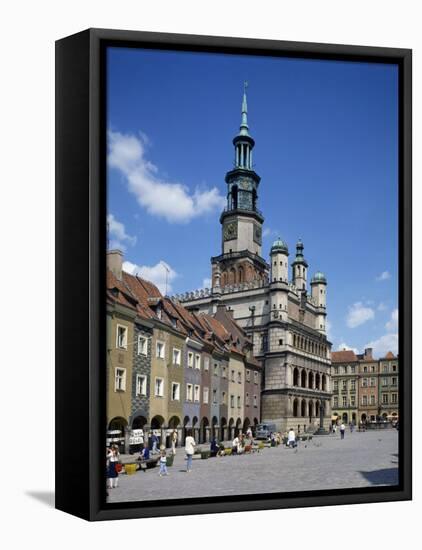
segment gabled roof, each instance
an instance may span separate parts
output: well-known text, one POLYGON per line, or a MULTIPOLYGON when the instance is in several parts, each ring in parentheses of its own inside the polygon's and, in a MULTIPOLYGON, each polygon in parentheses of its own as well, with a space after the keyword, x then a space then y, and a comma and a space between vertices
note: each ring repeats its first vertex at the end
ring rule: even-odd
POLYGON ((385 355, 385 359, 394 359, 397 357, 390 351, 385 355))
POLYGON ((332 363, 333 363, 356 362, 358 359, 355 353, 351 350, 344 350, 340 351, 335 351, 331 353, 331 357, 332 363))

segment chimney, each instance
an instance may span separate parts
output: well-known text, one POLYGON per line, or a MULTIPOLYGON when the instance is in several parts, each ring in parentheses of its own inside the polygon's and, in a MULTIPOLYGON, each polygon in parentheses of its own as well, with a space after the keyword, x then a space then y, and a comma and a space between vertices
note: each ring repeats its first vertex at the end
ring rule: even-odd
POLYGON ((364 358, 369 360, 373 359, 373 354, 372 356, 373 348, 365 348, 364 353, 364 358))
POLYGON ((107 251, 107 266, 117 279, 120 281, 122 280, 122 270, 123 256, 123 252, 117 249, 107 251))

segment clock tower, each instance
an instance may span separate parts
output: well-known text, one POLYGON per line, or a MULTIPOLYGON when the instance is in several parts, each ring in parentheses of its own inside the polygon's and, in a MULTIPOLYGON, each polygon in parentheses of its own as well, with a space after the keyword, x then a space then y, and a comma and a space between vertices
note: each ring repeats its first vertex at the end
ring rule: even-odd
POLYGON ((247 83, 245 82, 244 89, 240 130, 233 140, 235 152, 234 167, 226 174, 225 181, 227 185, 227 205, 220 218, 220 222, 222 226, 222 255, 212 258, 213 276, 213 287, 233 285, 255 281, 263 281, 267 279, 269 267, 261 255, 262 251, 262 227, 264 219, 257 207, 260 178, 253 168, 252 154, 255 143, 254 139, 250 136, 247 117, 247 102, 246 91, 247 83))

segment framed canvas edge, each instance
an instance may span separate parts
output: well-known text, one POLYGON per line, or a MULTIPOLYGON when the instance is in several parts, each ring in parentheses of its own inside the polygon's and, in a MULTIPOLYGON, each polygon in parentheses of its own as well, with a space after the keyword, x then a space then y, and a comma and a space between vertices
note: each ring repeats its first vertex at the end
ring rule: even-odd
MULTIPOLYGON (((91 29, 62 40, 71 42, 76 37, 89 36, 87 56, 89 63, 88 115, 89 119, 89 151, 80 152, 85 169, 86 182, 89 187, 89 219, 83 221, 89 243, 89 255, 80 271, 80 276, 89 293, 89 345, 85 352, 89 366, 88 400, 82 391, 80 397, 88 416, 88 431, 85 435, 84 447, 88 449, 89 474, 86 490, 78 499, 81 512, 77 514, 75 502, 69 506, 62 494, 58 508, 89 520, 102 520, 273 509, 292 507, 322 506, 406 500, 412 499, 411 414, 411 161, 411 66, 412 52, 408 49, 386 48, 248 39, 97 29, 91 29), (223 496, 219 502, 196 504, 186 502, 181 505, 165 501, 153 506, 146 506, 141 503, 124 503, 117 509, 102 504, 102 487, 104 483, 101 466, 102 443, 100 413, 101 401, 98 381, 100 376, 100 313, 103 307, 100 281, 105 263, 105 226, 101 216, 100 183, 105 175, 102 171, 100 160, 101 137, 105 136, 105 121, 101 114, 101 94, 104 84, 101 80, 101 47, 112 42, 139 47, 160 46, 170 49, 174 47, 191 49, 202 48, 222 51, 235 49, 242 53, 269 55, 270 51, 291 56, 354 59, 397 63, 402 73, 400 106, 401 112, 400 188, 399 213, 400 310, 399 317, 400 351, 405 350, 401 358, 401 414, 406 419, 400 430, 401 489, 380 492, 376 490, 350 494, 340 491, 324 495, 273 496, 264 497, 255 495, 230 502, 225 501, 223 496)), ((61 463, 65 458, 62 443, 60 452, 56 452, 56 462, 61 463)), ((65 282, 67 277, 62 266, 56 265, 57 273, 65 282)), ((55 388, 61 395, 64 390, 60 383, 55 388)), ((65 336, 59 335, 56 340, 66 340, 65 336)), ((64 113, 58 107, 56 116, 64 113)), ((56 365, 56 372, 65 367, 61 366, 56 365)), ((61 416, 56 414, 56 425, 61 416)), ((60 288, 66 288, 66 282, 60 288)))

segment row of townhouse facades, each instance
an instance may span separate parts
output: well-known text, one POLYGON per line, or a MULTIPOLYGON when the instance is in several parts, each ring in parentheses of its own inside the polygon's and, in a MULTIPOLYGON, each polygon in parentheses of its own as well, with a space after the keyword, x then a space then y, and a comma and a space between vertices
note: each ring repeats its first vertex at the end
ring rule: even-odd
POLYGON ((332 405, 332 420, 355 424, 386 420, 395 421, 399 420, 399 358, 389 351, 384 358, 374 359, 372 348, 366 348, 363 354, 356 354, 350 350, 332 352, 332 364, 331 371, 333 388, 332 405))
POLYGON ((109 434, 120 432, 120 437, 127 451, 132 430, 142 429, 146 433, 154 430, 168 446, 171 430, 177 429, 179 443, 183 443, 187 431, 191 430, 197 442, 207 442, 214 436, 221 440, 228 440, 238 433, 256 425, 260 418, 260 398, 262 378, 262 366, 252 355, 252 343, 244 331, 235 321, 225 306, 218 307, 214 315, 192 313, 181 305, 162 295, 155 285, 139 277, 125 272, 122 267, 122 252, 116 250, 108 252, 107 292, 107 430, 109 434))

